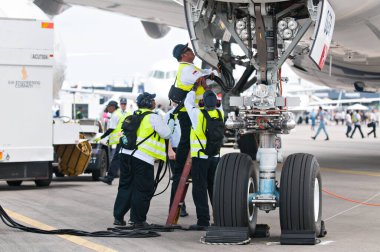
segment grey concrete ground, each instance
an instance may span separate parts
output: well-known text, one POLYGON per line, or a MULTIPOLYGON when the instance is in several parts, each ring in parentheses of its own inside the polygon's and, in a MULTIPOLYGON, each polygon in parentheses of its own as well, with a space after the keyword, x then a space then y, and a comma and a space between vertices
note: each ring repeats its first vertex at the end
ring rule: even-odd
MULTIPOLYGON (((171 233, 162 233, 161 237, 140 239, 104 238, 75 238, 28 233, 12 229, 0 222, 0 251, 189 251, 193 250, 206 251, 332 251, 380 251, 380 207, 362 205, 323 194, 323 216, 329 234, 317 246, 282 246, 278 244, 280 235, 279 216, 278 210, 269 213, 259 212, 258 223, 270 224, 271 237, 264 239, 253 239, 249 245, 241 246, 224 246, 203 245, 198 240, 205 232, 179 231, 171 233)), ((15 188, 8 187, 5 182, 0 182, 0 205, 10 211, 17 220, 26 221, 36 226, 48 225, 55 228, 72 228, 91 231, 104 230, 113 223, 112 211, 117 189, 117 179, 112 186, 97 182, 93 182, 88 174, 77 177, 55 178, 49 188, 36 188, 32 182, 24 182, 22 186, 15 188)), ((331 141, 324 141, 323 132, 315 141, 310 138, 314 133, 306 126, 298 126, 291 134, 283 137, 284 154, 303 152, 314 154, 317 158, 322 169, 323 189, 354 200, 380 204, 380 139, 367 138, 361 139, 358 134, 352 139, 346 139, 344 126, 328 126, 331 141)), ((167 219, 169 190, 162 195, 154 198, 148 216, 149 223, 164 224, 167 219)), ((179 224, 188 225, 196 223, 195 210, 190 192, 186 199, 190 216, 179 219, 179 224)), ((222 152, 235 151, 225 147, 222 152)), ((166 180, 160 186, 159 190, 165 186, 166 180)))

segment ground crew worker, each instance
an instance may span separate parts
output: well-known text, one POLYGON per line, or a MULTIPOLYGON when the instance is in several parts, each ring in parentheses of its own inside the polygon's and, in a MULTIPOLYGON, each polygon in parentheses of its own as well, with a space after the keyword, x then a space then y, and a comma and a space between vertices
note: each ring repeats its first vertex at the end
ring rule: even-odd
POLYGON ((224 116, 222 107, 217 108, 217 98, 215 93, 211 90, 206 91, 203 96, 204 110, 202 111, 198 108, 195 107, 196 93, 196 87, 192 91, 188 93, 184 103, 190 118, 192 124, 191 135, 190 139, 191 143, 192 171, 191 169, 192 181, 192 193, 197 215, 197 223, 190 226, 190 229, 197 230, 203 230, 210 225, 210 218, 207 194, 207 191, 212 204, 213 186, 216 168, 219 161, 220 152, 220 148, 222 144, 224 131, 224 116), (203 113, 208 113, 209 117, 220 119, 221 128, 217 129, 220 131, 220 145, 213 151, 218 154, 215 156, 207 156, 204 152, 204 148, 207 148, 207 142, 212 140, 206 138, 207 119, 203 113))
POLYGON ((117 145, 113 153, 113 157, 108 170, 107 175, 103 177, 99 177, 99 180, 109 185, 113 185, 112 184, 113 179, 117 176, 120 165, 119 157, 120 147, 120 139, 122 132, 121 126, 124 120, 131 113, 126 110, 127 104, 127 98, 120 98, 120 109, 115 101, 110 101, 107 107, 108 112, 112 113, 109 125, 109 129, 99 138, 95 140, 98 141, 103 138, 109 135, 108 145, 110 146, 117 145))
MULTIPOLYGON (((152 113, 144 116, 136 132, 137 138, 136 144, 139 144, 136 150, 132 150, 121 148, 120 157, 121 162, 120 171, 120 178, 118 191, 114 206, 114 225, 126 225, 124 218, 125 214, 131 209, 130 221, 137 227, 142 227, 147 225, 146 220, 147 213, 149 209, 151 199, 153 195, 154 185, 154 163, 155 159, 166 160, 165 143, 164 139, 168 139, 173 131, 174 122, 171 118, 167 124, 158 114, 152 113)), ((144 113, 152 110, 157 106, 154 99, 156 95, 145 92, 138 96, 136 102, 139 109, 134 113, 144 113)))
MULTIPOLYGON (((212 73, 212 69, 201 69, 196 67, 193 63, 195 56, 192 50, 188 46, 188 44, 177 44, 173 50, 173 56, 179 61, 179 66, 176 78, 176 87, 188 92, 192 89, 195 82, 205 84, 206 80, 204 76, 212 73)), ((182 108, 177 116, 180 123, 181 132, 181 136, 176 155, 176 162, 173 171, 173 179, 171 192, 170 205, 174 199, 175 194, 190 148, 190 138, 191 122, 185 108, 182 108)), ((196 105, 201 98, 204 92, 204 84, 196 90, 196 105)))

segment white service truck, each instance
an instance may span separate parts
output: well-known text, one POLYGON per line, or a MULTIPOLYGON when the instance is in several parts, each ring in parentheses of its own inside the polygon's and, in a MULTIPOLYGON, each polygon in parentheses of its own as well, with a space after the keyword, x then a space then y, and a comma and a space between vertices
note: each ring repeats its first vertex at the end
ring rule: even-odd
POLYGON ((83 140, 79 140, 80 125, 75 123, 65 123, 58 119, 53 121, 52 109, 53 103, 53 75, 54 53, 54 24, 49 21, 26 19, 0 18, 0 106, 2 112, 0 116, 0 180, 6 180, 9 185, 16 186, 21 184, 23 180, 34 180, 37 186, 47 186, 51 183, 53 169, 52 165, 54 160, 59 161, 58 152, 68 160, 66 165, 78 167, 78 163, 83 166, 87 166, 91 156, 91 146, 86 150, 89 155, 88 160, 80 160, 80 152, 77 156, 74 151, 83 140), (74 154, 77 162, 71 158, 74 154))

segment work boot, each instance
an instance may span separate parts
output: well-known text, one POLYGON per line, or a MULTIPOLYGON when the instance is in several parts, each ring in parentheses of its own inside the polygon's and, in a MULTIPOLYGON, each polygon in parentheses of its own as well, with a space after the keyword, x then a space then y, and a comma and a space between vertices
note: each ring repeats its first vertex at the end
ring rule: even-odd
POLYGON ((134 228, 137 229, 146 228, 150 226, 145 220, 144 222, 140 222, 134 223, 134 228))
POLYGON ((112 179, 106 176, 104 177, 99 177, 99 181, 101 181, 109 185, 112 185, 112 179))
POLYGON ((113 225, 120 226, 126 226, 126 222, 123 220, 119 220, 115 218, 114 221, 113 225))
POLYGON ((204 226, 202 225, 194 224, 189 226, 189 230, 200 231, 202 231, 206 230, 209 225, 206 226, 205 224, 204 226))
POLYGON ((329 137, 328 137, 324 140, 327 141, 329 140, 329 137))
POLYGON ((180 213, 180 217, 185 217, 189 215, 186 210, 186 209, 185 205, 182 205, 181 208, 180 213))
POLYGON ((317 138, 315 137, 310 137, 314 140, 317 138))

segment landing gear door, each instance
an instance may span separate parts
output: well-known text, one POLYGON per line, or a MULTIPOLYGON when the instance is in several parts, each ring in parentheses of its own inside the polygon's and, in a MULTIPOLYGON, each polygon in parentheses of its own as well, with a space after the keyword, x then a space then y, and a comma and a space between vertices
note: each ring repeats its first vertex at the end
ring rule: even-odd
POLYGON ((309 56, 321 71, 322 70, 329 51, 330 44, 332 39, 335 21, 335 13, 330 3, 326 0, 320 0, 318 7, 318 17, 316 25, 313 36, 314 40, 312 44, 309 56))
MULTIPOLYGON (((212 12, 205 10, 205 6, 206 2, 203 0, 184 0, 184 5, 187 25, 193 49, 196 55, 201 59, 206 62, 211 66, 216 68, 218 64, 218 56, 216 53, 216 49, 214 45, 214 37, 211 31, 214 30, 226 29, 223 27, 219 27, 219 29, 215 29, 215 23, 214 25, 215 18, 212 12)), ((213 4, 213 1, 209 1, 211 2, 207 4, 213 4)), ((207 8, 211 10, 213 8, 207 8)))

